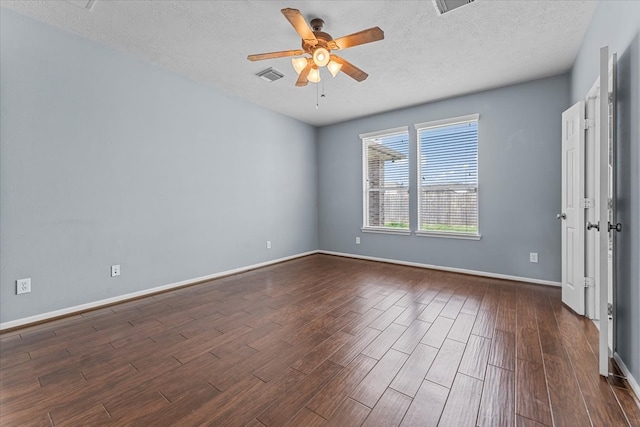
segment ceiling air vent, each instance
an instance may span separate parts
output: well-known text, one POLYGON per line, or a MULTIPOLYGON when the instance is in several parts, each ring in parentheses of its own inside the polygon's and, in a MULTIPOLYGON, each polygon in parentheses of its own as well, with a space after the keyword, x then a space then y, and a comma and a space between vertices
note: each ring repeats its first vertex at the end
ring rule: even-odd
POLYGON ((475 0, 432 0, 439 14, 441 15, 463 6, 473 2, 475 0))
POLYGON ((86 9, 90 11, 92 10, 97 0, 66 0, 67 2, 72 4, 83 9, 86 9))
POLYGON ((257 73, 256 76, 257 76, 266 81, 271 82, 278 80, 284 77, 284 74, 277 70, 270 67, 257 73))

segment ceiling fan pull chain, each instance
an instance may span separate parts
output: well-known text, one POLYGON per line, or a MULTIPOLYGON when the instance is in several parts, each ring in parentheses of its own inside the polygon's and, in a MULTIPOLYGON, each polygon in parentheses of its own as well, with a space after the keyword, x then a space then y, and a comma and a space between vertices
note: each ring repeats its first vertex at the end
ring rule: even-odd
POLYGON ((319 85, 316 84, 316 109, 319 109, 319 85))

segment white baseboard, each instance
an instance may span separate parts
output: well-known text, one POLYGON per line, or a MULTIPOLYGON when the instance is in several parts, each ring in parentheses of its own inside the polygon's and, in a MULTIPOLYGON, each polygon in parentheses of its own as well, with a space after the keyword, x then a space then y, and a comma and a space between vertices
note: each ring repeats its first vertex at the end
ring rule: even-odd
POLYGON ((318 253, 340 256, 359 259, 389 263, 415 267, 431 269, 459 273, 514 281, 538 284, 550 286, 561 287, 561 283, 552 281, 515 276, 465 269, 439 266, 384 258, 373 257, 353 254, 322 250, 319 250, 318 253))
POLYGON ((99 308, 117 303, 186 286, 193 284, 239 273, 309 255, 317 253, 317 251, 311 251, 255 264, 241 267, 212 274, 156 287, 122 295, 75 306, 53 311, 32 316, 11 321, 0 323, 0 331, 23 326, 77 313, 99 308))
POLYGON ((638 401, 640 401, 640 386, 630 372, 617 352, 614 355, 614 359, 621 370, 634 393, 638 401))
POLYGON ((224 271, 205 276, 199 277, 114 297, 75 306, 36 315, 11 321, 0 323, 0 331, 10 329, 74 314, 133 299, 166 291, 217 278, 234 274, 318 253, 367 260, 390 263, 415 267, 432 269, 473 275, 508 280, 554 286, 562 286, 556 282, 480 271, 440 266, 367 256, 323 250, 315 250, 286 257, 224 271))

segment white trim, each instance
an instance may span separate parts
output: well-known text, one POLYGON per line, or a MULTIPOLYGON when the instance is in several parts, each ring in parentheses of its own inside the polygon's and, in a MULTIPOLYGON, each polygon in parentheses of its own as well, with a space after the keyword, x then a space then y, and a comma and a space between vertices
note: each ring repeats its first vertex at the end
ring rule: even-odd
POLYGON ((449 233, 443 232, 439 233, 437 232, 419 231, 415 231, 415 235, 421 237, 425 237, 448 238, 457 239, 476 240, 480 240, 482 236, 478 234, 449 233))
POLYGON ((408 126, 403 126, 399 127, 385 130, 370 132, 359 134, 359 139, 365 139, 372 138, 380 136, 384 136, 401 133, 408 132, 408 126))
POLYGON ((361 232, 372 233, 390 234, 405 235, 410 235, 411 231, 407 229, 380 228, 368 227, 365 227, 361 228, 361 232))
POLYGON ((479 121, 479 114, 473 114, 451 118, 432 121, 428 122, 418 123, 414 125, 416 130, 421 130, 436 127, 475 121, 479 121))
POLYGON ((640 400, 640 386, 624 363, 623 361, 616 351, 613 356, 615 360, 625 377, 635 395, 637 401, 640 400))
POLYGON ((585 98, 587 100, 594 99, 598 97, 599 96, 600 82, 598 77, 587 94, 585 98))
MULTIPOLYGON (((62 309, 11 321, 0 323, 0 331, 26 325, 76 313, 94 309, 113 304, 186 286, 193 284, 258 268, 318 253, 402 265, 474 275, 478 276, 487 277, 553 286, 562 286, 557 282, 485 272, 457 268, 447 267, 382 258, 330 251, 320 250, 314 250, 260 263, 229 270, 144 290, 62 309)), ((626 375, 637 394, 640 395, 640 391, 634 379, 627 373, 626 375)), ((621 369, 625 370, 626 366, 620 361, 621 369)))
POLYGON ((459 273, 492 278, 523 282, 557 287, 561 287, 561 283, 553 281, 544 280, 494 273, 472 270, 450 267, 439 266, 427 264, 404 261, 385 258, 373 257, 361 255, 322 250, 319 250, 318 253, 365 260, 382 262, 401 265, 430 269, 459 273))
POLYGON ((23 326, 33 323, 40 322, 59 317, 71 315, 75 313, 82 312, 121 302, 170 290, 186 286, 197 283, 211 280, 225 276, 236 274, 250 270, 318 253, 317 250, 307 252, 237 268, 195 278, 156 287, 101 300, 66 308, 11 321, 0 323, 0 331, 7 329, 23 326))
POLYGON ((362 164, 361 176, 362 190, 362 225, 364 226, 368 224, 368 209, 367 207, 369 203, 368 200, 369 195, 368 192, 367 178, 368 168, 367 153, 366 144, 363 139, 361 142, 362 164))
POLYGON ((609 54, 607 46, 600 48, 600 76, 601 80, 599 106, 600 116, 599 137, 599 146, 595 150, 599 152, 598 163, 595 169, 599 171, 599 179, 596 183, 596 188, 599 188, 599 222, 602 226, 597 233, 599 243, 596 263, 600 266, 596 283, 599 283, 599 317, 602 324, 599 336, 599 371, 602 376, 608 376, 609 370, 609 357, 608 348, 609 340, 608 295, 608 256, 609 234, 607 227, 609 215, 609 207, 607 202, 609 185, 608 181, 609 177, 608 171, 609 167, 608 159, 609 155, 608 132, 609 132, 608 75, 609 54))

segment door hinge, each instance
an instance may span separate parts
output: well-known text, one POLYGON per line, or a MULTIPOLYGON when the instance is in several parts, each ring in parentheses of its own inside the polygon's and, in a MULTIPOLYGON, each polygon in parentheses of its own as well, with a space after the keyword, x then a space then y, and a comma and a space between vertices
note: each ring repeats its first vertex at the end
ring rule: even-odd
POLYGON ((583 208, 593 208, 594 206, 594 199, 590 198, 583 198, 580 202, 580 207, 583 208))
POLYGON ((588 277, 583 277, 582 280, 583 286, 586 288, 590 288, 595 286, 595 282, 594 278, 588 277))
POLYGON ((607 306, 607 312, 608 316, 612 316, 613 314, 613 305, 610 303, 608 303, 607 306))
POLYGON ((609 92, 608 95, 608 102, 610 105, 613 104, 614 100, 614 97, 612 92, 609 92))
POLYGON ((594 120, 592 119, 585 119, 584 125, 584 129, 586 130, 592 128, 594 128, 595 124, 594 120))

